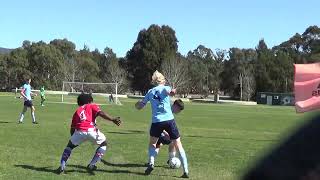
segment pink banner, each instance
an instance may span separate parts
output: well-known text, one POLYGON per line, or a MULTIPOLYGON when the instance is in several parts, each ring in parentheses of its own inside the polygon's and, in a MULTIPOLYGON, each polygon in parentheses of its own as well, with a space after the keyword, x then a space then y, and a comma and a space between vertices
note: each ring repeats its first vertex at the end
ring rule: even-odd
POLYGON ((312 64, 294 64, 295 70, 294 83, 295 103, 296 111, 299 112, 305 112, 320 109, 320 63, 316 63, 312 64))

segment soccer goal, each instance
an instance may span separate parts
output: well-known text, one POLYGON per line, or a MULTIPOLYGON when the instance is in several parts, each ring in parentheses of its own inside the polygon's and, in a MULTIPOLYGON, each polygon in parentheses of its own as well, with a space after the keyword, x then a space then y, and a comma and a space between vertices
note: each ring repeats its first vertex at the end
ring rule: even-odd
POLYGON ((62 89, 61 102, 68 103, 75 103, 76 101, 76 96, 77 96, 82 93, 88 93, 92 94, 95 103, 102 104, 112 104, 121 105, 118 94, 118 84, 116 83, 108 83, 76 82, 68 82, 64 81, 62 87, 62 89))

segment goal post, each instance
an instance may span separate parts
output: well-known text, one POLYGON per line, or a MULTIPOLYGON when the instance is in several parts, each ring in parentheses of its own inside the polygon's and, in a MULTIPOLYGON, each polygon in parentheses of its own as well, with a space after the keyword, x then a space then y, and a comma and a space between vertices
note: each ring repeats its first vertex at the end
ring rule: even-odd
POLYGON ((71 101, 75 100, 74 96, 77 96, 82 93, 91 93, 94 98, 94 102, 98 103, 99 104, 114 104, 121 105, 118 94, 118 83, 105 83, 85 82, 73 82, 63 81, 62 88, 61 102, 69 102, 71 97, 71 101))

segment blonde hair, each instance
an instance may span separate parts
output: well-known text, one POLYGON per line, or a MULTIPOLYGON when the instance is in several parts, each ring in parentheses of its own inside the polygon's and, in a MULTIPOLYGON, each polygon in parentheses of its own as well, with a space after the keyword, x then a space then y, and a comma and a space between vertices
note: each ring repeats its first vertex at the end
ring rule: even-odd
POLYGON ((156 70, 153 74, 152 77, 152 83, 155 84, 164 84, 165 82, 165 78, 160 72, 156 70))

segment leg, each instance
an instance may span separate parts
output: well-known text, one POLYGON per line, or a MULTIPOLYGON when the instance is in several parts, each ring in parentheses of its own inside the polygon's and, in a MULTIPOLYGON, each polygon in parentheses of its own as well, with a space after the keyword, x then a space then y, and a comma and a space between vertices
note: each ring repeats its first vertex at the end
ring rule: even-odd
POLYGON ((180 139, 180 137, 178 138, 174 140, 173 139, 173 143, 175 147, 179 152, 180 156, 180 158, 182 162, 184 173, 182 177, 188 178, 189 171, 188 170, 188 166, 187 157, 181 142, 180 139))
POLYGON ((168 147, 169 159, 170 159, 176 156, 176 149, 173 143, 170 143, 168 147))
POLYGON ((95 154, 92 159, 88 166, 88 169, 91 170, 95 170, 96 168, 96 163, 99 162, 105 153, 107 149, 107 143, 105 140, 96 150, 95 154))
POLYGON ((155 157, 156 157, 158 153, 157 152, 157 144, 156 146, 158 139, 159 138, 150 136, 149 145, 149 164, 153 164, 154 166, 155 157))
POLYGON ((182 162, 184 173, 182 176, 184 178, 188 178, 189 176, 187 157, 181 142, 180 139, 180 134, 178 129, 174 120, 173 120, 169 122, 168 121, 168 126, 166 127, 166 131, 167 131, 171 139, 175 149, 178 150, 180 157, 180 159, 182 162))
POLYGON ((43 104, 45 100, 45 99, 42 95, 41 97, 41 101, 40 105, 43 106, 45 105, 43 104))
POLYGON ((148 152, 149 156, 149 160, 148 164, 149 164, 146 170, 145 171, 145 175, 148 175, 153 171, 154 167, 155 159, 158 153, 157 154, 157 149, 156 145, 158 140, 158 137, 156 137, 150 136, 149 145, 149 154, 148 152))
POLYGON ((24 114, 27 110, 27 106, 24 106, 22 111, 20 115, 20 119, 19 119, 18 123, 22 123, 24 118, 24 114))
POLYGON ((94 170, 98 167, 96 167, 96 163, 99 162, 105 153, 107 149, 107 141, 105 136, 102 132, 97 129, 96 130, 89 133, 90 141, 99 145, 99 146, 96 150, 94 155, 91 161, 88 165, 88 170, 94 170))
POLYGON ((35 114, 35 110, 34 106, 31 106, 31 111, 32 123, 34 124, 38 124, 36 121, 35 114))
POLYGON ((60 166, 57 170, 58 175, 59 174, 62 173, 65 169, 67 160, 68 160, 71 154, 73 149, 78 146, 76 145, 74 145, 71 141, 71 139, 68 143, 67 147, 64 150, 62 154, 60 162, 60 166))

